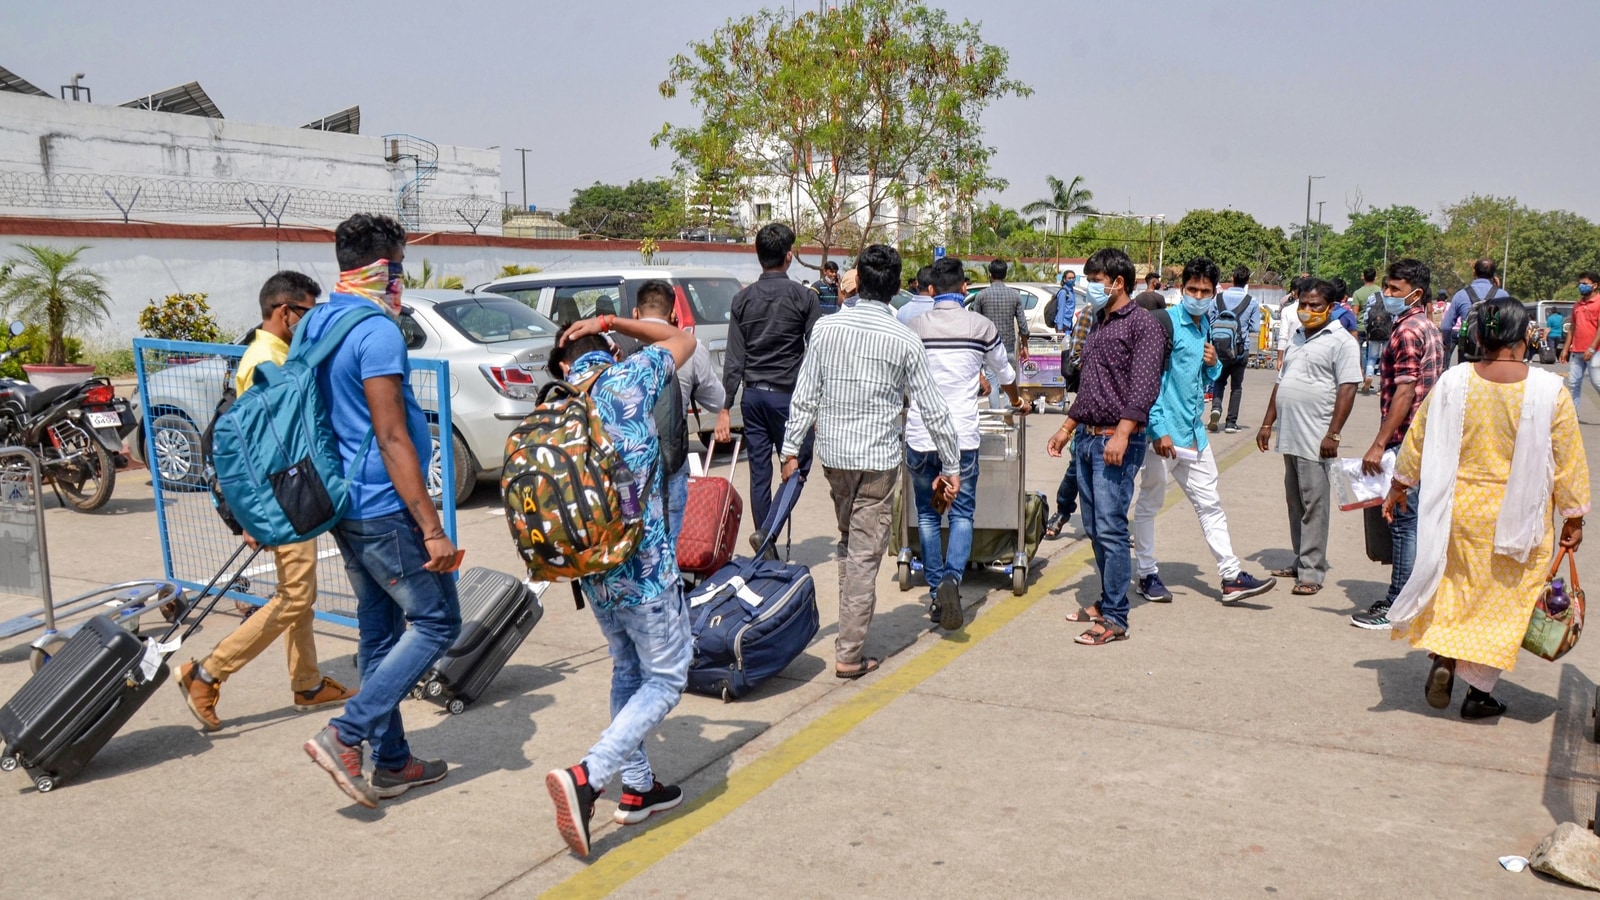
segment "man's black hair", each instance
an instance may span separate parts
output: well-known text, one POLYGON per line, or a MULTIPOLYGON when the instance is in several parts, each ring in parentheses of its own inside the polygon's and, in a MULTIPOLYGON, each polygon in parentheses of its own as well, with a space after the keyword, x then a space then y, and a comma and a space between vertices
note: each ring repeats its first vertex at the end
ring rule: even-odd
POLYGON ((1156 285, 1160 285, 1160 278, 1159 274, 1153 272, 1146 275, 1145 280, 1148 285, 1152 283, 1156 285))
POLYGON ((335 232, 335 245, 337 262, 341 271, 349 271, 367 266, 380 259, 391 258, 395 251, 406 244, 406 232, 401 224, 389 216, 360 213, 345 220, 338 225, 335 232))
POLYGON ((1006 277, 1008 269, 1007 263, 1001 259, 994 259, 988 264, 987 269, 991 280, 1002 280, 1006 277))
POLYGON ((1475 261, 1473 268, 1473 272, 1476 279, 1492 279, 1496 273, 1496 264, 1493 259, 1483 258, 1475 261))
POLYGON ((1431 270, 1427 264, 1414 258, 1402 258, 1391 263, 1387 268, 1386 275, 1387 280, 1403 280, 1415 289, 1420 289, 1424 300, 1429 296, 1431 285, 1431 270))
POLYGON ((924 290, 934 285, 933 265, 920 267, 915 277, 915 280, 919 290, 924 290))
POLYGON ((668 319, 674 310, 674 292, 672 286, 662 279, 652 279, 644 282, 638 290, 635 305, 637 309, 647 309, 659 314, 659 318, 668 319))
POLYGON ((282 270, 268 278, 261 288, 259 302, 262 319, 266 320, 270 316, 273 309, 281 305, 303 299, 313 303, 321 294, 321 288, 312 278, 298 271, 282 270))
POLYGON ((1486 355, 1525 340, 1530 317, 1526 307, 1522 302, 1510 297, 1502 296, 1482 302, 1471 314, 1476 317, 1476 332, 1481 346, 1486 355))
POLYGON ((1349 296, 1348 286, 1342 278, 1336 277, 1329 279, 1335 290, 1335 296, 1331 299, 1336 303, 1344 301, 1349 296))
POLYGON ((1219 286, 1220 276, 1220 269, 1215 263, 1205 257, 1198 257, 1191 260, 1185 265, 1180 278, 1180 286, 1187 285, 1189 281, 1199 278, 1210 282, 1214 290, 1219 286))
POLYGON ((1239 265, 1232 272, 1232 282, 1235 287, 1247 287, 1250 281, 1251 271, 1247 266, 1239 265))
POLYGON ((1369 266, 1363 269, 1361 275, 1364 282, 1370 283, 1375 281, 1377 276, 1377 272, 1375 268, 1369 266))
POLYGON ((960 293, 966 280, 964 266, 959 259, 947 256, 934 262, 929 268, 929 278, 937 294, 960 293))
POLYGON ((866 247, 856 261, 855 269, 857 273, 859 295, 867 299, 887 302, 895 295, 901 282, 902 262, 900 255, 894 248, 879 244, 873 244, 866 247))
POLYGON ((796 236, 790 227, 782 223, 774 222, 763 226, 757 233, 755 242, 758 260, 763 270, 780 270, 784 265, 785 256, 792 250, 796 236))
POLYGON ((830 260, 822 264, 822 271, 825 272, 837 273, 839 270, 839 265, 836 261, 830 260))
POLYGON ((562 362, 570 364, 589 352, 602 351, 609 354, 613 352, 612 345, 603 334, 594 334, 581 337, 563 346, 562 341, 567 331, 580 320, 575 320, 561 327, 549 355, 547 369, 553 379, 562 381, 565 377, 561 367, 562 362))
POLYGON ((1118 278, 1121 278, 1126 291, 1131 291, 1136 279, 1136 273, 1132 262, 1127 253, 1117 248, 1102 248, 1090 256, 1084 264, 1083 270, 1086 277, 1103 274, 1108 278, 1108 291, 1118 278))
POLYGON ((1579 273, 1578 278, 1580 280, 1588 280, 1596 285, 1600 285, 1600 275, 1598 275, 1592 271, 1584 271, 1579 273))
POLYGON ((1328 302, 1330 306, 1338 301, 1339 295, 1337 286, 1325 279, 1310 277, 1301 279, 1301 295, 1302 302, 1306 294, 1314 293, 1328 302))

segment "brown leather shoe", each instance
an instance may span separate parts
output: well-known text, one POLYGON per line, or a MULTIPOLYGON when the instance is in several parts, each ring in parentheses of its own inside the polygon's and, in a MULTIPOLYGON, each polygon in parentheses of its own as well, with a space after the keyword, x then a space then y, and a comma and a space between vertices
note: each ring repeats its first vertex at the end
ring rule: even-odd
POLYGON ((220 729, 222 724, 215 712, 220 693, 220 685, 207 682, 199 676, 199 662, 192 660, 180 667, 177 674, 177 685, 183 693, 187 706, 206 731, 214 731, 220 729))
POLYGON ((324 677, 320 685, 311 691, 294 692, 294 707, 300 711, 310 711, 341 704, 356 694, 331 678, 324 677))

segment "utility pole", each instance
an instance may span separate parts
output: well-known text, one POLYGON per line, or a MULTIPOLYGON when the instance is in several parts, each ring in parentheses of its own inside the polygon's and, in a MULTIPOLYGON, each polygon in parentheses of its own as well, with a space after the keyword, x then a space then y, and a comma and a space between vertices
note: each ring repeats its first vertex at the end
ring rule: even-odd
POLYGON ((1320 275, 1320 252, 1323 233, 1323 208, 1326 201, 1317 201, 1317 208, 1318 212, 1317 225, 1316 255, 1315 270, 1314 274, 1320 275))
POLYGON ((1390 220, 1386 215, 1385 224, 1384 246, 1383 257, 1383 271, 1379 274, 1386 276, 1388 266, 1389 250, 1390 226, 1390 220))
POLYGON ((526 175, 526 154, 531 151, 527 148, 514 148, 521 156, 522 182, 522 212, 526 212, 528 207, 528 199, 526 175))
POLYGON ((1310 211, 1313 180, 1325 177, 1321 176, 1307 175, 1307 196, 1305 216, 1302 233, 1303 241, 1301 271, 1308 271, 1309 257, 1309 241, 1310 211))
MULTIPOLYGON (((1502 287, 1505 287, 1505 282, 1508 278, 1509 256, 1509 248, 1512 226, 1512 221, 1515 209, 1515 201, 1513 198, 1508 207, 1508 215, 1504 254, 1501 270, 1502 287)), ((1505 289, 1509 292, 1509 287, 1505 289)))

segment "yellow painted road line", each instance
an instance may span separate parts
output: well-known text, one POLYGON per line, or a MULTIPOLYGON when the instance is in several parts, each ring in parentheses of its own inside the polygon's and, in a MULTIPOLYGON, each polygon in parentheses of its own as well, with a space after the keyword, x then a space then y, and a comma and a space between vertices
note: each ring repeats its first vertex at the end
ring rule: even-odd
MULTIPOLYGON (((684 805, 683 811, 611 851, 542 895, 553 900, 587 900, 611 893, 722 819, 896 699, 915 688, 1056 590, 1093 558, 1092 546, 1086 543, 1058 560, 1023 596, 1009 595, 990 605, 961 631, 951 633, 897 668, 860 686, 853 696, 728 776, 723 790, 708 790, 684 805)), ((1232 466, 1257 450, 1250 440, 1219 461, 1219 472, 1232 466)), ((1181 492, 1171 492, 1162 511, 1175 504, 1181 492)))

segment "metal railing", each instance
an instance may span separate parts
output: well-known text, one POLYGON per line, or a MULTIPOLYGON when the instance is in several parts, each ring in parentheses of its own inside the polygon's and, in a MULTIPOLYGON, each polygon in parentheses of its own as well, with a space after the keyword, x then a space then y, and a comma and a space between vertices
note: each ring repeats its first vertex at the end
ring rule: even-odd
POLYGON ((52 608, 53 602, 43 508, 42 477, 39 458, 30 450, 22 447, 0 446, 0 592, 20 596, 38 596, 46 610, 52 608))

